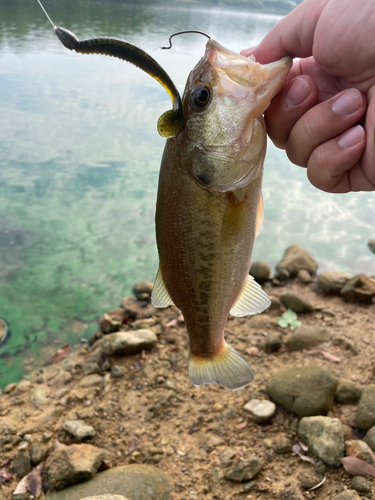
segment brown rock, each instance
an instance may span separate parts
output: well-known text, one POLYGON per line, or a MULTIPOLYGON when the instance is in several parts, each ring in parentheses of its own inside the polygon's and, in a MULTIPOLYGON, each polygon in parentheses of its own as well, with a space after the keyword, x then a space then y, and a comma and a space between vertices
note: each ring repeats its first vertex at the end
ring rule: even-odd
POLYGON ((313 311, 312 305, 293 294, 289 293, 284 293, 279 298, 280 302, 286 307, 293 310, 296 313, 308 313, 313 311))
POLYGON ((329 271, 321 273, 318 277, 318 285, 319 289, 325 293, 330 294, 339 294, 344 285, 346 284, 349 279, 353 278, 353 275, 348 273, 337 271, 329 271))
POLYGON ((369 278, 363 274, 360 274, 349 280, 347 282, 341 290, 340 294, 346 299, 348 300, 360 302, 370 304, 372 303, 372 298, 375 297, 375 281, 369 278))
POLYGON ((299 270, 304 269, 308 271, 311 275, 315 273, 318 267, 318 264, 313 258, 306 250, 301 247, 297 245, 292 245, 286 249, 283 259, 276 265, 277 269, 287 269, 291 276, 296 276, 299 270))
POLYGON ((361 440, 350 440, 345 442, 345 452, 346 456, 350 456, 358 458, 367 462, 373 466, 375 463, 375 458, 374 454, 369 446, 365 441, 361 440))
POLYGON ((122 325, 123 321, 123 315, 122 317, 113 315, 114 316, 108 315, 110 314, 105 313, 100 320, 100 328, 103 333, 107 334, 113 332, 118 331, 122 325))
POLYGON ((47 471, 47 480, 49 489, 62 489, 71 484, 83 481, 86 481, 94 476, 105 457, 105 450, 86 444, 75 444, 58 449, 51 453, 47 459, 45 464, 47 471))

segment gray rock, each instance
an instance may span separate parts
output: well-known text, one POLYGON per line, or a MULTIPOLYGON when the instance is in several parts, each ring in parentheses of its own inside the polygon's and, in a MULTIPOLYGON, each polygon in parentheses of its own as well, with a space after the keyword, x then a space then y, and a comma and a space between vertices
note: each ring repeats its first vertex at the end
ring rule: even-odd
POLYGON ((360 274, 347 281, 347 282, 341 290, 340 294, 346 299, 352 301, 365 303, 370 304, 372 303, 372 298, 375 297, 375 282, 363 274, 360 274))
POLYGON ((53 385, 56 387, 63 387, 69 383, 73 378, 72 374, 67 371, 62 370, 53 380, 53 385))
POLYGON ((315 346, 328 341, 331 339, 331 333, 327 329, 320 327, 316 325, 303 325, 298 327, 290 334, 286 340, 286 344, 289 349, 294 350, 299 350, 308 349, 315 346))
POLYGON ((91 426, 87 424, 82 420, 69 420, 62 423, 62 429, 75 437, 79 440, 81 440, 93 437, 96 435, 95 429, 91 426))
POLYGON ((260 284, 262 284, 269 280, 269 278, 271 270, 269 265, 265 262, 261 261, 256 261, 258 262, 253 262, 250 269, 250 275, 254 277, 256 281, 260 284))
POLYGON ((267 336, 266 338, 265 347, 265 351, 268 353, 276 352, 281 348, 282 344, 282 337, 280 332, 273 331, 269 331, 267 336))
POLYGON ((340 292, 343 287, 349 279, 353 278, 353 275, 348 273, 337 271, 328 271, 320 274, 317 281, 319 289, 323 292, 329 294, 340 294, 340 292))
POLYGON ((153 289, 153 283, 148 281, 142 281, 136 283, 133 288, 133 292, 138 296, 140 294, 146 293, 150 295, 153 289))
POLYGON ((305 499, 301 492, 298 488, 291 488, 291 489, 284 491, 282 495, 282 500, 305 500, 305 499))
POLYGON ((297 296, 293 294, 289 293, 284 293, 279 298, 280 302, 286 307, 293 310, 296 313, 308 313, 313 311, 313 307, 308 303, 297 296))
POLYGON ((122 315, 112 314, 112 315, 105 313, 100 320, 100 330, 105 334, 106 334, 118 331, 121 327, 123 322, 124 315, 124 311, 122 309, 122 315))
POLYGON ((16 454, 13 459, 12 467, 15 474, 18 480, 22 479, 23 477, 31 471, 31 461, 28 449, 24 450, 19 450, 16 454))
POLYGON ((97 495, 83 498, 80 500, 128 500, 127 498, 121 495, 103 494, 105 495, 97 495))
POLYGON ((300 416, 305 416, 326 414, 331 407, 336 389, 337 383, 337 379, 333 376, 329 370, 323 367, 311 365, 313 366, 284 368, 273 373, 267 384, 267 391, 273 400, 300 416))
POLYGON ((299 477, 299 482, 302 488, 307 489, 313 488, 315 486, 319 483, 321 479, 320 478, 316 471, 312 470, 306 470, 301 473, 299 477))
POLYGON ((283 268, 288 270, 291 276, 296 276, 299 270, 304 269, 308 271, 312 275, 315 273, 318 267, 318 264, 313 258, 306 250, 301 247, 297 245, 292 245, 286 249, 283 259, 277 264, 276 268, 279 269, 283 268))
POLYGON ((107 335, 101 340, 103 351, 108 355, 118 355, 122 354, 126 355, 138 353, 146 349, 152 349, 157 343, 157 337, 154 332, 148 329, 142 329, 134 331, 122 331, 107 335))
POLYGON ((364 438, 364 440, 369 446, 372 450, 373 451, 375 451, 375 426, 372 426, 367 432, 364 438))
POLYGON ((219 458, 221 463, 222 467, 226 468, 232 466, 233 460, 236 456, 238 452, 234 449, 230 448, 226 448, 219 458))
POLYGON ((30 402, 35 408, 39 408, 44 405, 48 404, 51 395, 51 391, 49 387, 43 384, 39 384, 41 385, 36 385, 32 390, 30 394, 30 402))
POLYGON ((367 244, 370 250, 374 253, 375 253, 375 239, 371 239, 367 241, 367 244))
POLYGON ((49 447, 46 445, 38 441, 34 441, 30 446, 29 452, 31 461, 34 466, 39 464, 40 462, 44 461, 47 456, 49 447))
POLYGON ((62 489, 69 485, 79 482, 88 480, 94 476, 105 457, 105 450, 86 444, 74 444, 56 450, 51 453, 45 462, 45 466, 47 470, 47 483, 49 489, 62 489))
POLYGON ((362 429, 366 431, 375 425, 375 384, 369 384, 364 388, 358 404, 357 411, 356 421, 358 426, 362 429))
POLYGON ((300 282, 304 284, 308 284, 311 283, 312 279, 311 275, 310 274, 307 270, 303 269, 300 269, 297 274, 297 278, 300 282))
POLYGON ((370 481, 369 481, 365 478, 361 476, 354 476, 351 480, 351 484, 352 488, 358 492, 366 494, 370 494, 372 491, 372 487, 370 481))
POLYGON ((93 374, 85 376, 79 381, 79 386, 83 388, 94 386, 101 385, 103 381, 103 377, 97 374, 93 374))
POLYGON ((218 484, 224 477, 224 473, 221 469, 220 467, 214 467, 212 471, 211 479, 214 484, 218 484))
POLYGON ((344 491, 338 495, 332 498, 332 500, 361 500, 361 498, 355 490, 348 490, 344 491))
POLYGON ((46 496, 46 500, 79 500, 90 495, 94 496, 101 492, 114 495, 124 495, 129 500, 170 500, 172 486, 170 478, 162 471, 150 465, 135 464, 112 468, 100 473, 96 474, 94 478, 82 484, 75 485, 61 491, 51 493, 46 496))
POLYGON ((335 418, 319 416, 305 417, 300 420, 298 431, 299 435, 308 445, 320 459, 329 465, 339 467, 342 465, 340 458, 344 457, 344 431, 340 420, 335 418))
POLYGON ((200 440, 199 447, 204 448, 209 454, 214 448, 215 447, 220 446, 224 444, 225 443, 224 439, 211 433, 202 433, 200 436, 200 440))
POLYGON ((237 482, 242 482, 249 481, 259 473, 262 468, 262 460, 258 457, 251 457, 243 460, 229 471, 225 474, 225 478, 237 482))
POLYGON ((268 400, 263 400, 253 399, 244 405, 244 410, 252 416, 256 423, 260 423, 264 422, 272 418, 276 411, 276 405, 272 402, 268 400))
POLYGON ((123 377, 125 373, 125 369, 123 366, 115 365, 111 367, 111 373, 113 378, 119 378, 123 377))
POLYGON ((362 393, 362 388, 358 386, 350 380, 344 379, 339 379, 338 385, 336 391, 336 393, 334 398, 335 402, 342 404, 357 404, 359 400, 362 393))

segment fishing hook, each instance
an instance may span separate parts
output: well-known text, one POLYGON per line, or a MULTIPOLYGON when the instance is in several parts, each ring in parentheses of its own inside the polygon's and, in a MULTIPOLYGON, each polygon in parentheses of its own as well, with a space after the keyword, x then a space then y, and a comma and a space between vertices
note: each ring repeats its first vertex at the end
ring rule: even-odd
POLYGON ((161 49, 170 49, 172 48, 172 44, 171 40, 174 36, 187 33, 195 33, 200 34, 205 36, 209 39, 211 39, 211 37, 205 33, 201 31, 193 30, 185 30, 187 31, 183 31, 177 32, 173 34, 169 37, 169 47, 161 47, 161 49))

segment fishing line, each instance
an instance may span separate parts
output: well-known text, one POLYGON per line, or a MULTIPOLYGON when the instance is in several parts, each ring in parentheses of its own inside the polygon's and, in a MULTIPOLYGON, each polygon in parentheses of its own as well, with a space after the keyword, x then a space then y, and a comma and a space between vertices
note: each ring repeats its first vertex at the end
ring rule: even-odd
POLYGON ((174 36, 187 33, 193 33, 200 34, 205 36, 209 39, 211 39, 211 37, 205 33, 201 31, 193 30, 185 30, 187 31, 183 31, 177 32, 173 34, 169 37, 169 47, 161 47, 161 49, 170 49, 172 48, 172 44, 171 40, 174 36))
POLYGON ((47 13, 42 4, 40 0, 37 0, 39 4, 49 21, 53 27, 55 30, 56 28, 56 27, 47 13))

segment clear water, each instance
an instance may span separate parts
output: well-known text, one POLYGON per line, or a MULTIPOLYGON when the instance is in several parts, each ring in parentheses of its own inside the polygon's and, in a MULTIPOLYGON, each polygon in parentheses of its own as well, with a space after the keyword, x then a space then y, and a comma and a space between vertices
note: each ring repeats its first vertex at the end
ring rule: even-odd
MULTIPOLYGON (((62 47, 35 0, 0 1, 0 315, 9 325, 10 335, 0 347, 0 386, 21 378, 24 371, 44 362, 58 347, 90 336, 97 327, 97 320, 104 311, 117 306, 137 280, 153 280, 158 264, 154 232, 154 218, 158 171, 164 143, 155 130, 158 117, 171 106, 166 92, 150 77, 127 63, 103 56, 81 56, 62 47)), ((257 240, 252 260, 263 259, 272 264, 278 261, 288 245, 296 243, 307 248, 325 269, 375 273, 375 258, 366 247, 365 240, 375 236, 374 222, 375 204, 373 193, 330 195, 320 192, 309 185, 304 170, 291 165, 284 153, 270 145, 266 161, 264 182, 265 222, 263 231, 257 240)), ((152 54, 167 71, 182 92, 189 71, 203 54, 206 38, 192 35, 176 38, 172 51, 158 51, 174 31, 193 29, 205 31, 229 48, 238 51, 259 41, 281 16, 202 6, 191 3, 134 2, 78 0, 45 0, 45 7, 56 24, 70 29, 81 39, 102 35, 115 36, 129 40, 152 54)))

